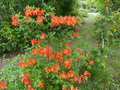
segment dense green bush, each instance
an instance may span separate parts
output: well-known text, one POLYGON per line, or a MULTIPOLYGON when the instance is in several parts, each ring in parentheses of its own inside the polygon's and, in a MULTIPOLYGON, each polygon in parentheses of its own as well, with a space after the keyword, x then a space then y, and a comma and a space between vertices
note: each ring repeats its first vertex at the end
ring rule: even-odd
POLYGON ((19 12, 22 13, 23 13, 23 10, 27 5, 39 7, 42 7, 42 3, 43 5, 42 0, 0 0, 0 7, 1 5, 0 9, 0 13, 1 11, 0 16, 2 20, 9 20, 11 15, 19 12))
POLYGON ((112 2, 112 6, 111 7, 112 11, 115 11, 119 9, 120 7, 120 0, 111 0, 112 2))
POLYGON ((119 44, 120 42, 119 43, 120 33, 120 25, 119 27, 120 23, 120 12, 119 11, 115 11, 113 12, 112 12, 110 16, 104 16, 99 19, 98 20, 95 25, 96 25, 96 30, 95 28, 96 32, 95 30, 96 35, 100 41, 102 45, 102 47, 106 46, 104 45, 109 46, 114 43, 119 44))
POLYGON ((105 15, 108 14, 109 11, 109 15, 112 11, 114 11, 118 10, 120 5, 120 1, 118 0, 87 0, 85 1, 84 2, 85 8, 89 9, 91 11, 98 12, 105 15))
POLYGON ((74 6, 77 5, 74 3, 77 3, 76 0, 62 0, 64 1, 58 0, 19 0, 21 1, 17 0, 0 0, 0 7, 1 5, 0 9, 0 13, 1 11, 0 16, 0 20, 7 20, 11 19, 9 17, 13 14, 18 13, 20 13, 18 12, 23 13, 23 9, 28 5, 38 7, 44 7, 45 3, 46 4, 48 5, 56 8, 56 15, 75 15, 77 12, 72 11, 78 9, 74 6))
MULTIPOLYGON (((56 8, 56 11, 55 11, 57 15, 69 15, 77 13, 75 12, 76 13, 72 13, 74 9, 77 2, 76 1, 78 0, 62 0, 64 1, 58 0, 44 0, 47 5, 50 5, 56 8)), ((76 9, 77 9, 77 8, 76 7, 76 9)))

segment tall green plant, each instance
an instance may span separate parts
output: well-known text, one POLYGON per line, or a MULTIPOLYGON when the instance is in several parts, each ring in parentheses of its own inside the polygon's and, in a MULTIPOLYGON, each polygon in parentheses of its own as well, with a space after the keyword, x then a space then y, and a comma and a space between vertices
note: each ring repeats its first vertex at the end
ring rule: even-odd
POLYGON ((72 14, 72 12, 74 9, 76 2, 76 0, 62 0, 64 1, 58 0, 44 0, 46 4, 50 5, 56 8, 56 14, 59 15, 68 15, 72 14))
POLYGON ((120 21, 120 15, 119 11, 115 11, 111 13, 110 16, 104 16, 99 19, 96 23, 95 26, 96 24, 96 32, 95 30, 96 35, 99 39, 101 41, 102 49, 105 49, 103 48, 107 46, 108 47, 109 47, 113 44, 118 44, 119 46, 120 41, 119 43, 120 33, 120 25, 119 27, 120 21))

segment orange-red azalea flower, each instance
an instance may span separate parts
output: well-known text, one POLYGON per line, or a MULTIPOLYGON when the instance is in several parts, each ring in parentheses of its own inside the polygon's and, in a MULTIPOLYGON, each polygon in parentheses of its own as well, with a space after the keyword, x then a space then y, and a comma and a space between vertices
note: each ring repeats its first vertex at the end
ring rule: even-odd
POLYGON ((69 78, 74 76, 74 71, 73 70, 69 70, 69 74, 68 72, 67 77, 69 77, 69 78))
POLYGON ((65 71, 62 71, 59 76, 61 78, 67 79, 68 78, 65 71))
POLYGON ((7 82, 3 83, 5 82, 0 81, 0 89, 4 90, 5 88, 6 90, 6 86, 7 82))
POLYGON ((67 47, 61 51, 67 56, 73 51, 69 49, 71 48, 67 47))
POLYGON ((22 73, 22 77, 24 78, 28 78, 30 75, 30 73, 22 73))
POLYGON ((46 37, 44 36, 47 34, 43 33, 42 33, 40 38, 42 39, 46 37))
POLYGON ((91 73, 89 71, 85 70, 84 75, 91 75, 91 73))
POLYGON ((12 15, 11 19, 12 17, 12 24, 13 26, 17 26, 21 24, 21 23, 18 19, 20 18, 15 16, 17 15, 12 15))
POLYGON ((40 43, 40 40, 38 39, 32 39, 31 41, 31 45, 35 46, 33 45, 38 44, 40 43))
POLYGON ((24 69, 28 66, 27 62, 21 62, 20 61, 19 66, 24 68, 24 69))
POLYGON ((31 60, 29 61, 29 65, 33 66, 36 62, 36 59, 31 60))
POLYGON ((83 78, 86 80, 88 80, 88 76, 84 75, 83 74, 83 78))
POLYGON ((39 82, 39 85, 42 89, 45 85, 45 84, 42 80, 42 82, 39 82))
POLYGON ((38 23, 41 23, 44 19, 45 21, 45 17, 41 16, 42 17, 37 17, 36 19, 38 23))
POLYGON ((43 9, 38 11, 38 16, 44 15, 44 11, 45 12, 43 9))
POLYGON ((33 55, 36 55, 38 51, 35 47, 32 51, 33 55))
POLYGON ((37 90, 35 89, 30 85, 28 85, 28 89, 26 90, 37 90))
POLYGON ((65 60, 64 62, 64 66, 68 68, 69 70, 71 68, 72 60, 71 59, 69 60, 65 60))
POLYGON ((93 60, 89 60, 89 62, 92 66, 94 64, 93 60))
POLYGON ((80 34, 78 33, 73 33, 72 36, 74 37, 76 37, 80 34))
POLYGON ((85 54, 83 53, 81 53, 78 55, 85 56, 85 54))
POLYGON ((74 86, 70 87, 70 90, 78 90, 78 87, 72 87, 74 86))
POLYGON ((78 81, 76 82, 80 83, 82 82, 82 76, 78 76, 80 77, 74 77, 74 81, 78 81))
POLYGON ((57 64, 55 64, 49 67, 47 67, 45 68, 45 72, 53 72, 57 73, 60 69, 59 65, 57 64))
POLYGON ((74 48, 77 50, 81 51, 83 49, 79 48, 74 48))
POLYGON ((31 85, 32 80, 29 79, 30 74, 28 73, 23 73, 22 76, 22 80, 21 81, 26 85, 31 85))
POLYGON ((53 24, 55 27, 56 25, 67 24, 68 26, 72 25, 73 26, 78 22, 78 18, 76 17, 67 16, 63 17, 61 17, 55 16, 51 18, 51 22, 53 23, 52 26, 53 28, 53 24))

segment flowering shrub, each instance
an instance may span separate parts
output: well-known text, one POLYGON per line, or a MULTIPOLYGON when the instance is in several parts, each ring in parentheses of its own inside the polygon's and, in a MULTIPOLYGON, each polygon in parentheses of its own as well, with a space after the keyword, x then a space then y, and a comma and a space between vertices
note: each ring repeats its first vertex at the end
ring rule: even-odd
MULTIPOLYGON (((25 10, 25 20, 30 20, 32 16, 36 16, 37 23, 42 23, 42 22, 45 18, 46 17, 42 16, 42 14, 43 16, 45 11, 43 9, 39 10, 41 9, 39 8, 34 9, 30 7, 26 7, 25 10)), ((12 24, 13 26, 17 26, 21 24, 22 22, 19 21, 19 17, 16 16, 18 15, 12 15, 11 19, 12 17, 12 24)))
POLYGON ((12 15, 11 19, 12 17, 12 25, 14 26, 18 26, 19 25, 24 21, 32 19, 36 21, 38 23, 43 23, 44 25, 44 22, 42 22, 46 19, 49 20, 50 19, 52 24, 51 25, 52 27, 57 25, 58 27, 61 23, 61 25, 65 25, 66 24, 68 26, 73 26, 78 22, 78 18, 73 16, 66 16, 62 17, 54 16, 56 15, 52 12, 48 13, 50 14, 49 17, 44 14, 46 13, 43 9, 37 8, 34 9, 33 7, 26 7, 25 10, 25 16, 22 16, 25 18, 21 19, 22 22, 19 21, 20 15, 16 14, 17 15, 12 15))
POLYGON ((7 81, 8 83, 5 88, 12 89, 16 89, 15 85, 16 86, 17 84, 17 88, 22 89, 32 90, 45 89, 50 89, 54 88, 56 90, 60 89, 63 90, 78 90, 79 83, 80 84, 81 84, 85 82, 90 78, 91 74, 89 71, 88 67, 90 67, 94 64, 93 60, 83 52, 81 48, 72 48, 72 45, 68 43, 62 45, 63 49, 59 50, 61 51, 56 51, 54 47, 49 46, 43 43, 41 43, 43 39, 44 41, 45 36, 45 32, 44 34, 43 32, 40 38, 42 39, 32 39, 31 42, 33 48, 29 54, 29 56, 25 56, 18 59, 20 60, 18 66, 16 66, 19 70, 20 72, 16 74, 17 78, 10 81, 9 79, 11 78, 3 79, 1 80, 3 81, 7 81), (15 86, 11 86, 11 85, 13 82, 17 82, 13 85, 15 86))
POLYGON ((78 20, 78 18, 73 16, 73 17, 68 16, 67 18, 67 16, 63 17, 59 17, 55 16, 56 17, 52 17, 51 20, 52 24, 53 22, 52 27, 53 27, 57 25, 63 24, 67 24, 68 26, 72 26, 70 25, 74 26, 78 20))
POLYGON ((7 82, 3 83, 5 82, 0 81, 0 87, 1 89, 5 89, 6 87, 7 82))
POLYGON ((33 38, 39 38, 41 33, 43 32, 49 34, 50 32, 54 33, 54 36, 58 38, 64 37, 64 35, 66 35, 70 33, 70 31, 72 31, 76 29, 75 25, 78 23, 78 18, 76 17, 69 16, 61 17, 55 16, 55 15, 52 8, 46 7, 47 8, 43 10, 43 9, 32 7, 27 6, 24 10, 26 12, 23 14, 13 14, 11 17, 12 22, 11 23, 4 21, 1 24, 2 29, 0 31, 0 52, 11 51, 17 50, 17 48, 20 48, 22 50, 30 46, 29 41, 33 38))

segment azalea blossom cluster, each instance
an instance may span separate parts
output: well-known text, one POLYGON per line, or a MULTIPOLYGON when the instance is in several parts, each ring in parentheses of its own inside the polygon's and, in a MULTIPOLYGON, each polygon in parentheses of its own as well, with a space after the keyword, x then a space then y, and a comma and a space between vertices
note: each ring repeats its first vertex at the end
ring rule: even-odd
POLYGON ((45 33, 41 33, 41 34, 40 39, 35 39, 32 39, 31 41, 31 45, 34 46, 36 44, 40 44, 40 40, 41 39, 43 39, 44 38, 46 34, 45 33))
POLYGON ((72 59, 67 59, 67 60, 63 58, 64 55, 67 56, 73 51, 68 47, 67 47, 60 52, 53 53, 53 51, 51 47, 49 46, 44 47, 40 46, 40 49, 38 49, 34 48, 32 51, 33 55, 36 55, 37 54, 41 56, 48 57, 49 57, 49 59, 55 58, 54 59, 56 63, 55 65, 48 67, 45 68, 45 71, 48 72, 58 72, 59 68, 60 69, 58 64, 57 63, 59 62, 63 64, 64 66, 65 67, 69 69, 71 68, 72 63, 72 59))
POLYGON ((73 77, 75 72, 73 70, 69 70, 69 71, 66 75, 66 72, 64 71, 61 72, 59 76, 61 78, 67 79, 68 78, 73 77))
POLYGON ((26 7, 25 10, 25 15, 29 17, 30 16, 36 16, 34 15, 39 16, 44 15, 45 10, 44 12, 44 10, 39 8, 33 9, 29 8, 31 7, 26 7))
POLYGON ((87 80, 88 80, 88 76, 92 75, 91 74, 90 72, 86 70, 83 75, 81 75, 77 77, 71 78, 70 81, 72 82, 76 81, 75 82, 81 83, 82 81, 82 79, 87 80))
MULTIPOLYGON (((32 66, 38 61, 36 59, 30 58, 29 57, 28 62, 23 61, 19 63, 19 66, 25 69, 26 67, 30 65, 32 66)), ((26 59, 25 58, 25 60, 26 60, 26 59)))
POLYGON ((38 23, 41 23, 45 18, 46 17, 42 16, 42 14, 43 16, 45 11, 42 9, 38 8, 34 9, 29 8, 31 7, 26 7, 25 12, 26 17, 25 15, 26 18, 24 19, 28 20, 32 17, 30 16, 36 16, 36 19, 38 23))
POLYGON ((45 70, 45 72, 53 72, 57 73, 60 69, 60 66, 57 64, 55 64, 49 67, 46 67, 45 70))
POLYGON ((31 86, 32 80, 29 79, 30 73, 23 73, 22 76, 22 80, 21 80, 24 84, 28 86, 28 90, 35 90, 32 86, 32 84, 31 86))
MULTIPOLYGON (((30 20, 32 16, 33 17, 36 17, 37 23, 42 23, 43 20, 45 20, 45 17, 43 16, 45 11, 44 10, 39 8, 33 9, 30 7, 26 7, 25 10, 25 20, 30 20)), ((17 13, 16 15, 12 15, 11 19, 12 17, 12 24, 13 26, 17 26, 21 24, 22 22, 19 21, 19 17, 16 17, 17 13)))
POLYGON ((73 33, 72 36, 74 37, 76 37, 80 34, 78 33, 73 33))
POLYGON ((31 45, 34 46, 35 44, 39 44, 40 42, 40 40, 38 39, 32 39, 31 41, 31 45))
POLYGON ((17 26, 21 24, 23 22, 19 21, 19 17, 16 15, 18 14, 14 15, 11 16, 12 20, 12 24, 13 26, 17 26))
POLYGON ((78 87, 73 87, 73 86, 69 88, 65 87, 63 87, 62 90, 79 90, 78 87))
MULTIPOLYGON (((30 75, 30 73, 23 73, 22 76, 22 80, 21 80, 26 86, 27 84, 28 90, 37 90, 32 87, 32 80, 29 79, 30 75)), ((39 82, 38 84, 42 89, 44 86, 44 82, 39 82)))
MULTIPOLYGON (((22 76, 22 80, 21 80, 26 86, 27 84, 28 90, 37 90, 32 87, 32 80, 30 80, 29 76, 30 78, 30 73, 28 71, 27 73, 23 73, 22 76)), ((25 68, 29 65, 33 66, 36 62, 36 59, 29 58, 30 61, 28 63, 26 62, 20 62, 19 66, 25 69, 27 69, 25 68)), ((39 82, 38 84, 42 89, 44 86, 44 82, 39 82)), ((21 59, 19 60, 27 60, 25 59, 19 58, 21 59)))
POLYGON ((0 89, 6 89, 6 86, 7 82, 4 82, 0 81, 0 89))
POLYGON ((76 82, 81 83, 82 81, 82 79, 87 80, 88 80, 88 76, 92 74, 90 72, 86 70, 83 75, 77 76, 79 77, 74 77, 75 72, 73 70, 69 70, 69 72, 67 73, 64 71, 61 72, 59 76, 60 78, 69 79, 69 81, 74 82, 76 82))
POLYGON ((54 23, 50 26, 53 27, 55 26, 67 24, 68 26, 72 26, 70 25, 74 26, 76 26, 74 25, 78 22, 78 18, 73 16, 67 16, 61 17, 55 16, 51 18, 51 22, 54 23))
POLYGON ((44 10, 39 8, 33 9, 29 8, 31 7, 26 7, 25 12, 26 17, 25 15, 26 18, 24 19, 28 20, 32 17, 30 16, 35 16, 38 23, 41 23, 44 19, 45 21, 45 17, 41 15, 44 15, 45 10, 44 12, 44 10))

